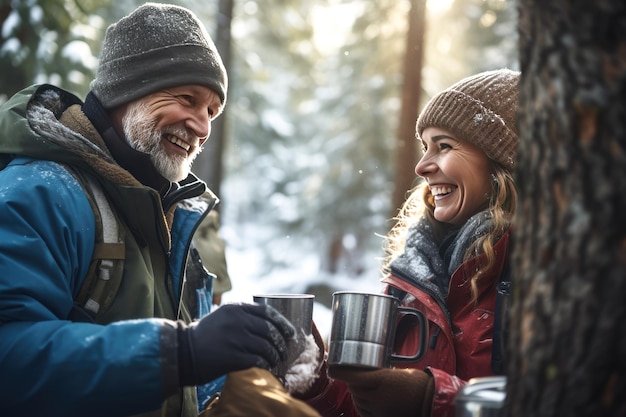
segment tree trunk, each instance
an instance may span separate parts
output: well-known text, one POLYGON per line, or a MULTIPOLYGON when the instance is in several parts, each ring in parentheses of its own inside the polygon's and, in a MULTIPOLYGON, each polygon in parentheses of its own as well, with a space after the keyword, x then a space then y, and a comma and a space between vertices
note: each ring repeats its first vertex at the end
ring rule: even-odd
POLYGON ((519 122, 520 156, 517 170, 520 204, 516 222, 513 249, 513 303, 509 354, 506 415, 523 417, 560 416, 626 416, 626 230, 626 11, 624 0, 586 1, 546 0, 520 0, 520 58, 522 73, 519 122))
POLYGON ((392 216, 396 215, 398 210, 406 199, 407 191, 414 185, 415 177, 414 170, 418 157, 418 149, 415 137, 415 124, 418 113, 421 94, 421 77, 423 57, 425 25, 425 10, 426 0, 411 0, 411 6, 409 14, 405 61, 404 68, 404 82, 402 94, 402 105, 398 132, 396 154, 394 190, 392 198, 392 216))
MULTIPOLYGON (((223 174, 223 156, 226 139, 227 105, 225 110, 212 124, 212 132, 204 147, 203 151, 199 156, 194 164, 194 172, 202 179, 207 182, 210 189, 220 197, 220 190, 223 174)), ((229 75, 231 74, 231 25, 234 0, 219 0, 217 19, 217 33, 214 41, 229 75)), ((223 207, 224 200, 218 207, 218 211, 222 205, 223 207)), ((229 90, 233 84, 229 83, 229 90)))

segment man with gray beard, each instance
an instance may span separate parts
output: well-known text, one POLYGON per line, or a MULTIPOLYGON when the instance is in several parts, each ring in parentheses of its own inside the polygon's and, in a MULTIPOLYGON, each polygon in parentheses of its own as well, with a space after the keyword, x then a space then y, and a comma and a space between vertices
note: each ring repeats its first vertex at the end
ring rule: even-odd
POLYGON ((212 121, 222 112, 226 101, 227 76, 219 54, 201 22, 191 11, 177 6, 147 3, 107 28, 96 76, 84 103, 69 92, 50 85, 31 86, 12 97, 0 109, 0 384, 0 416, 197 416, 199 412, 195 386, 206 384, 234 371, 273 367, 286 358, 287 346, 294 336, 294 327, 272 307, 254 304, 228 304, 207 315, 202 303, 211 298, 207 272, 188 255, 194 230, 218 200, 191 171, 192 163, 210 134, 212 121))
MULTIPOLYGON (((186 178, 190 173, 191 166, 193 161, 202 149, 201 147, 208 137, 208 133, 199 138, 195 136, 195 132, 183 125, 167 125, 160 128, 157 122, 156 116, 152 113, 148 104, 156 93, 148 97, 129 103, 126 109, 118 109, 115 113, 115 121, 119 120, 120 114, 123 127, 122 131, 131 147, 140 152, 150 155, 152 163, 161 175, 173 181, 180 181, 186 178), (166 150, 160 141, 164 138, 183 150, 175 148, 171 151, 166 150), (178 141, 173 139, 178 137, 178 141)), ((182 92, 176 91, 161 92, 174 96, 182 92)), ((210 128, 210 117, 209 123, 204 124, 210 128)))

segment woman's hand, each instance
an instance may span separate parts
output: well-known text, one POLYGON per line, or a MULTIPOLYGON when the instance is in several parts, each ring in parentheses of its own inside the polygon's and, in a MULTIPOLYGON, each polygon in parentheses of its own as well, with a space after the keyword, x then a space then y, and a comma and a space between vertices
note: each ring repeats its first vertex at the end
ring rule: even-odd
POLYGON ((361 417, 426 417, 430 415, 434 392, 434 380, 431 375, 423 371, 415 369, 389 369, 385 368, 373 370, 346 366, 331 366, 328 371, 328 376, 334 379, 344 381, 347 385, 355 405, 361 417))

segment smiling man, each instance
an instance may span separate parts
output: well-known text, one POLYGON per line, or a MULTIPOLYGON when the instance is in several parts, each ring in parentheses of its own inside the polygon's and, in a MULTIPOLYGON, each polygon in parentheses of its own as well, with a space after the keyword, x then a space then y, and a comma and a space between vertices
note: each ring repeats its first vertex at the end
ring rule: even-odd
POLYGON ((107 29, 96 77, 84 102, 68 92, 50 85, 31 86, 17 94, 0 107, 0 365, 0 416, 197 416, 199 412, 195 386, 211 382, 228 373, 255 367, 269 369, 286 357, 287 343, 294 335, 293 325, 269 306, 252 304, 226 305, 207 315, 199 302, 211 299, 207 272, 189 252, 195 230, 218 200, 191 171, 192 163, 210 134, 212 121, 220 114, 226 102, 227 76, 219 54, 201 22, 190 10, 173 5, 146 3, 107 29))
POLYGON ((130 146, 134 149, 149 155, 152 163, 161 175, 171 181, 183 181, 190 173, 192 162, 201 150, 211 131, 211 122, 222 107, 222 100, 216 92, 202 85, 183 85, 156 92, 113 111, 113 122, 120 132, 123 132, 130 146))

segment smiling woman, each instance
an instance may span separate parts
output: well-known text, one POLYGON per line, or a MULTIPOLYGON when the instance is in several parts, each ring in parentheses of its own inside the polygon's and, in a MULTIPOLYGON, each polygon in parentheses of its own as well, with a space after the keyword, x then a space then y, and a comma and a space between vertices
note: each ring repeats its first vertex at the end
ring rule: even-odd
MULTIPOLYGON (((434 96, 419 115, 416 135, 423 143, 425 153, 414 170, 425 180, 410 193, 387 240, 388 255, 385 260, 384 293, 399 298, 402 306, 422 311, 428 320, 428 351, 421 359, 410 362, 395 362, 393 368, 351 369, 326 362, 328 372, 321 370, 315 392, 309 392, 310 403, 325 416, 343 415, 352 416, 440 417, 454 414, 454 396, 469 379, 501 372, 500 362, 491 359, 501 357, 495 334, 497 284, 508 279, 508 251, 510 227, 517 205, 517 194, 512 174, 517 154, 516 113, 520 73, 505 69, 478 74, 464 79, 434 96)), ((395 331, 394 353, 407 357, 425 340, 419 325, 404 317, 395 331)))
POLYGON ((474 214, 486 209, 493 190, 491 182, 492 168, 490 161, 481 148, 447 130, 436 127, 426 127, 420 136, 423 146, 424 153, 415 169, 416 174, 425 179, 433 196, 434 206, 434 217, 437 221, 451 224, 462 225, 474 214))

